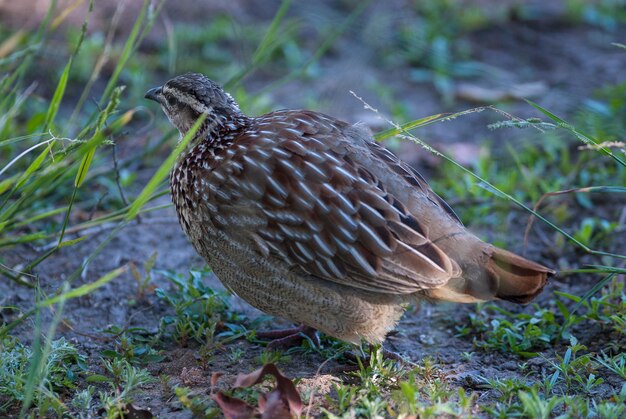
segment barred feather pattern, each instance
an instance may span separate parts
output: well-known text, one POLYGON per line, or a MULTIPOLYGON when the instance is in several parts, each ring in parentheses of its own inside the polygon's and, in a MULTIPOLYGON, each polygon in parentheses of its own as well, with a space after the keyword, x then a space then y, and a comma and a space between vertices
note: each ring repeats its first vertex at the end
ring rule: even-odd
MULTIPOLYGON (((245 117, 236 105, 216 104, 208 100, 192 99, 195 112, 209 112, 208 121, 190 147, 179 159, 171 174, 172 197, 183 229, 200 255, 204 257, 225 286, 254 306, 268 313, 305 324, 347 341, 381 342, 403 314, 403 305, 420 297, 462 302, 471 302, 502 298, 522 303, 528 301, 540 292, 552 270, 483 242, 467 231, 449 206, 433 192, 421 175, 374 141, 368 130, 316 112, 301 110, 278 111, 259 117, 245 117)), ((177 86, 182 89, 195 79, 192 75, 177 86)), ((235 103, 222 90, 219 100, 235 103)), ((202 91, 212 92, 218 88, 211 85, 202 91)), ((165 91, 175 95, 175 84, 165 91)), ((172 112, 169 104, 163 107, 166 113, 172 112)), ((179 120, 168 114, 173 123, 179 120)))
MULTIPOLYGON (((258 120, 235 136, 222 135, 219 149, 202 143, 189 153, 186 167, 178 167, 174 173, 178 176, 191 173, 194 179, 186 179, 186 183, 193 186, 188 192, 180 190, 181 182, 177 182, 177 201, 187 199, 187 206, 202 206, 186 213, 203 212, 214 228, 231 232, 235 241, 245 241, 256 248, 258 256, 277 258, 301 275, 310 276, 369 291, 398 294, 411 293, 445 283, 459 267, 424 235, 425 228, 386 188, 366 167, 359 165, 349 157, 350 141, 342 132, 348 125, 313 112, 274 112, 258 120)), ((180 218, 187 231, 191 222, 184 216, 180 218)))

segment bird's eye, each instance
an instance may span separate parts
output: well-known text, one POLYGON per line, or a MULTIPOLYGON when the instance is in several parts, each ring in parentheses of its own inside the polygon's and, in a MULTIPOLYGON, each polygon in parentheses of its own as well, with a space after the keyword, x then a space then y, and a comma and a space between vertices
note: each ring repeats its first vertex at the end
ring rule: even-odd
POLYGON ((179 101, 178 100, 175 96, 171 95, 168 95, 167 94, 166 99, 170 106, 174 106, 178 105, 179 101))

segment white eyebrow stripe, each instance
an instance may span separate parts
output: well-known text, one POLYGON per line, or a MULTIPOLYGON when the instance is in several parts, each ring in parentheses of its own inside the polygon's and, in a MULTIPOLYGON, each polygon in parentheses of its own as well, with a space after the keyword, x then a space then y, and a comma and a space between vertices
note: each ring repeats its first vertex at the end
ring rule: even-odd
POLYGON ((188 105, 199 113, 205 113, 209 114, 213 111, 213 107, 208 107, 203 103, 199 101, 196 97, 187 93, 183 92, 178 89, 172 88, 168 86, 164 86, 162 89, 163 94, 171 94, 178 98, 182 102, 186 103, 188 105))

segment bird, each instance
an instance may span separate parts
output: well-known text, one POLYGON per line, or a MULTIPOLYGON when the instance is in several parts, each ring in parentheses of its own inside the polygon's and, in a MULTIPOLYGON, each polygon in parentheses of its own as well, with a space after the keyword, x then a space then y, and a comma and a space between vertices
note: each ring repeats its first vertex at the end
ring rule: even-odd
POLYGON ((257 117, 245 115, 230 94, 203 74, 189 73, 174 77, 161 86, 148 90, 144 97, 157 102, 183 138, 200 117, 205 118, 176 161, 170 174, 171 195, 181 226, 193 246, 227 289, 261 311, 320 331, 347 342, 380 344, 396 326, 407 306, 422 300, 467 303, 500 300, 526 304, 539 294, 555 271, 545 266, 485 242, 467 230, 450 206, 432 190, 423 176, 375 140, 369 129, 361 124, 351 124, 321 113, 308 110, 279 110, 257 117))

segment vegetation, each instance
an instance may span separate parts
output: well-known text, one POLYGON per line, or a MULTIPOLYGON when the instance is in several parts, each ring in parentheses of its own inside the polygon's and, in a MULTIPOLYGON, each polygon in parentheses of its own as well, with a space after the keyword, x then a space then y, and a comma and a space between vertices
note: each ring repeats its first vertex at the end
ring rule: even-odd
MULTIPOLYGON (((376 138, 414 141, 439 157, 430 185, 454 205, 463 221, 497 245, 521 247, 521 236, 541 244, 529 250, 562 271, 555 287, 549 288, 537 303, 520 309, 491 303, 460 310, 436 326, 454 331, 447 345, 458 343, 457 362, 475 367, 467 373, 454 372, 436 350, 416 363, 388 361, 379 347, 368 351, 323 336, 321 349, 308 339, 298 348, 266 352, 254 333, 268 323, 265 317, 251 318, 233 307, 229 293, 208 287, 209 267, 174 272, 155 268, 165 256, 153 253, 138 265, 120 262, 110 269, 94 266, 109 244, 124 237, 130 226, 154 227, 144 221, 168 208, 166 175, 187 138, 178 143, 164 118, 155 118, 141 102, 145 89, 168 75, 192 70, 215 74, 249 114, 262 113, 278 106, 274 92, 287 83, 312 83, 324 77, 321 60, 330 60, 359 17, 367 13, 373 2, 361 2, 323 30, 291 15, 291 1, 281 1, 271 22, 243 23, 224 13, 207 23, 169 26, 157 47, 146 41, 156 30, 165 1, 144 1, 131 28, 119 28, 121 7, 109 28, 91 28, 96 1, 90 0, 81 28, 66 24, 74 5, 62 10, 54 2, 36 30, 0 30, 0 416, 124 417, 132 413, 148 415, 146 393, 160 391, 160 412, 183 409, 201 417, 220 415, 213 388, 226 388, 213 373, 233 374, 274 363, 294 378, 305 406, 302 413, 330 417, 578 417, 622 417, 626 412, 626 310, 623 194, 626 190, 626 83, 608 85, 575 104, 566 120, 532 101, 524 105, 540 117, 522 119, 508 113, 506 103, 417 119, 384 79, 371 86, 396 122, 376 138), (490 125, 496 135, 507 129, 516 137, 515 147, 484 144, 471 164, 464 166, 432 147, 418 129, 488 111, 499 118, 490 125), (121 278, 126 278, 124 305, 140 313, 156 306, 161 307, 150 325, 111 324, 86 337, 74 332, 81 319, 71 311, 110 304, 97 299, 121 278), (323 368, 349 365, 349 350, 357 353, 353 372, 333 372, 328 388, 306 387, 304 377, 319 376, 323 368), (184 372, 159 369, 185 347, 198 354, 184 372), (474 368, 494 361, 512 365, 503 376, 474 368), (267 87, 252 93, 245 82, 257 78, 267 87), (95 350, 81 343, 82 337, 98 343, 95 350)), ((418 1, 393 36, 363 40, 368 48, 391 52, 378 64, 385 69, 404 67, 412 81, 432 86, 445 109, 459 108, 454 92, 457 81, 475 79, 495 70, 480 62, 471 43, 459 39, 492 25, 506 25, 512 17, 532 22, 537 12, 529 7, 460 10, 456 1, 418 1)), ((612 34, 626 22, 621 1, 588 2, 567 0, 563 17, 570 24, 612 34)), ((259 384, 227 393, 253 404, 268 387, 259 384)), ((321 98, 303 93, 300 106, 318 106, 321 98)))

